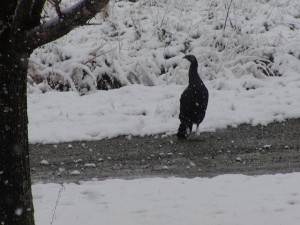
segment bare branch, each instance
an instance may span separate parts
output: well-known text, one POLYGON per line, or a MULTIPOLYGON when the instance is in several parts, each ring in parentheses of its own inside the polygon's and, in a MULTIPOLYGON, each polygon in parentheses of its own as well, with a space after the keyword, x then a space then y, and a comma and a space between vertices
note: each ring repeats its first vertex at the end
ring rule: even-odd
POLYGON ((55 9, 57 14, 60 19, 61 17, 62 19, 63 15, 60 8, 60 4, 62 0, 48 0, 49 3, 52 4, 55 9))
POLYGON ((100 23, 91 23, 89 22, 84 25, 90 26, 92 26, 103 25, 100 23))
POLYGON ((69 8, 65 9, 61 11, 62 17, 56 17, 33 29, 27 32, 23 40, 21 40, 24 44, 26 49, 32 50, 42 45, 57 39, 63 36, 69 32, 73 29, 78 26, 83 25, 90 19, 95 16, 98 12, 108 4, 109 0, 82 0, 69 8))
MULTIPOLYGON (((231 0, 227 9, 227 12, 225 21, 223 29, 223 31, 225 31, 227 23, 227 18, 228 20, 229 13, 233 0, 231 0)), ((226 4, 225 7, 226 9, 226 4)))
POLYGON ((112 51, 114 50, 112 49, 109 50, 105 52, 100 53, 102 54, 96 55, 90 59, 89 58, 86 62, 82 63, 85 65, 90 62, 99 57, 106 54, 107 53, 111 52, 112 51))
POLYGON ((34 0, 32 8, 31 19, 31 24, 33 27, 38 25, 40 24, 41 16, 45 2, 47 1, 45 0, 34 0))

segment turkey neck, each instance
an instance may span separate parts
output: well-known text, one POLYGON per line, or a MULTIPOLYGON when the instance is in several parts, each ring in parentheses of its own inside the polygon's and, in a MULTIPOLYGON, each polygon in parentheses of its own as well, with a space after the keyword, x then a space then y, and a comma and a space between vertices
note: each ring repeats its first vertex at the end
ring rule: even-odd
POLYGON ((193 63, 190 65, 189 72, 189 85, 194 85, 200 82, 202 83, 202 81, 199 76, 198 73, 198 65, 197 63, 193 63))

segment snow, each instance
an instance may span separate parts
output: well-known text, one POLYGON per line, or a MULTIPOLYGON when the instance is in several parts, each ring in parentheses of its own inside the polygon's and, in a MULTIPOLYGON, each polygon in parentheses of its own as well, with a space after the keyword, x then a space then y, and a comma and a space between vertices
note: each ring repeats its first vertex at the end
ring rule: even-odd
MULTIPOLYGON (((29 83, 28 109, 29 113, 29 139, 31 143, 55 143, 78 140, 82 141, 99 140, 123 135, 128 136, 142 136, 162 133, 174 134, 179 124, 179 98, 187 83, 187 66, 181 58, 186 54, 194 54, 199 62, 199 73, 211 93, 206 117, 200 128, 200 132, 209 131, 245 123, 253 125, 266 125, 274 121, 283 121, 288 118, 300 118, 300 27, 299 2, 295 0, 283 2, 274 0, 266 1, 255 0, 250 2, 245 0, 233 1, 230 9, 226 28, 223 29, 230 0, 216 1, 205 0, 201 1, 187 0, 145 1, 141 0, 135 3, 120 1, 110 1, 109 16, 105 18, 100 14, 89 22, 97 24, 80 27, 60 39, 39 48, 31 55, 29 73, 32 79, 45 79, 40 83, 29 83), (107 91, 96 90, 97 83, 105 74, 118 80, 125 87, 107 91), (47 79, 62 85, 71 92, 52 92, 47 79)), ((47 11, 46 18, 51 19, 56 15, 53 8, 47 11)), ((69 6, 73 1, 69 0, 62 3, 62 8, 69 6)))
MULTIPOLYGON (((186 85, 170 85, 154 86, 132 85, 108 91, 98 91, 90 95, 80 96, 75 92, 48 92, 44 94, 32 94, 28 95, 29 108, 29 139, 31 143, 54 143, 78 140, 82 141, 97 140, 125 135, 130 139, 130 135, 141 136, 163 133, 174 134, 179 126, 179 97, 186 85)), ((243 123, 254 125, 266 125, 274 121, 283 121, 290 118, 300 118, 300 75, 295 76, 270 78, 263 80, 245 77, 238 79, 206 81, 210 94, 207 115, 200 127, 200 132, 211 131, 229 126, 237 126, 243 123), (255 89, 247 90, 243 86, 255 81, 260 85, 255 89)))
POLYGON ((44 166, 49 165, 49 162, 47 160, 43 160, 39 163, 42 165, 46 165, 44 166))
MULTIPOLYGON (((231 0, 204 0, 200 1, 192 0, 183 1, 179 0, 153 1, 140 0, 136 3, 120 1, 110 1, 107 18, 100 14, 90 22, 96 24, 77 28, 68 35, 54 42, 37 49, 31 56, 30 70, 29 74, 33 76, 52 77, 68 84, 73 91, 78 90, 80 94, 93 93, 96 89, 96 82, 105 75, 114 77, 124 85, 140 83, 147 85, 152 85, 176 83, 186 84, 187 80, 185 76, 181 76, 182 70, 178 65, 184 54, 193 53, 200 61, 202 78, 206 81, 213 80, 221 81, 235 78, 246 77, 245 88, 254 88, 261 85, 259 81, 250 79, 254 77, 262 79, 266 74, 288 76, 292 74, 299 74, 300 69, 299 62, 300 51, 299 40, 300 19, 298 10, 299 2, 295 0, 283 2, 274 0, 266 1, 254 0, 250 2, 246 0, 233 1, 229 11, 227 25, 224 29, 227 12, 226 8, 231 0)), ((38 89, 45 91, 50 89, 44 82, 31 86, 31 91, 38 89)), ((46 13, 45 18, 52 18, 56 15, 53 8, 46 13)), ((73 2, 68 0, 66 6, 73 2)))
MULTIPOLYGON (((266 125, 272 122, 300 117, 300 26, 299 1, 255 0, 251 1, 245 0, 233 1, 229 11, 227 25, 223 28, 230 0, 162 0, 141 0, 135 3, 123 1, 110 1, 109 16, 105 19, 100 14, 90 22, 97 25, 79 27, 65 36, 34 51, 30 58, 28 94, 29 136, 30 143, 51 143, 98 140, 124 135, 129 141, 134 136, 162 134, 174 134, 178 128, 179 98, 187 83, 187 66, 181 58, 186 54, 194 54, 199 62, 199 72, 210 93, 207 115, 200 127, 200 132, 211 131, 229 126, 235 127, 241 124, 266 125), (105 75, 116 78, 124 87, 107 91, 97 91, 97 82, 105 75), (58 92, 51 89, 63 84, 70 92, 58 92), (51 86, 46 80, 58 82, 51 86)), ((300 173, 256 176, 224 175, 211 178, 147 178, 132 180, 111 180, 83 182, 79 184, 33 184, 36 224, 86 224, 125 225, 170 224, 251 225, 255 224, 278 225, 297 225, 300 219, 300 173)), ((46 9, 44 20, 49 21, 55 16, 55 9, 46 9)), ((62 2, 62 9, 72 4, 73 0, 62 2)), ((75 176, 81 173, 74 169, 70 174, 75 176)), ((190 167, 196 166, 191 160, 190 167)), ((272 145, 264 145, 267 150, 272 145)))
POLYGON ((70 224, 79 225, 87 224, 92 225, 116 225, 120 224, 127 225, 154 225, 165 224, 180 225, 184 224, 195 225, 203 224, 218 225, 252 225, 256 224, 277 225, 298 225, 300 218, 300 173, 265 175, 256 177, 240 175, 224 175, 211 178, 196 178, 192 179, 178 178, 153 178, 130 180, 120 180, 116 179, 110 180, 84 182, 80 184, 34 184, 33 189, 36 224, 49 224, 54 214, 53 224, 60 225, 70 224))
POLYGON ((80 171, 76 170, 75 170, 71 172, 70 171, 70 175, 79 175, 80 173, 80 171))
POLYGON ((83 166, 86 167, 96 167, 96 164, 94 163, 87 163, 83 166))

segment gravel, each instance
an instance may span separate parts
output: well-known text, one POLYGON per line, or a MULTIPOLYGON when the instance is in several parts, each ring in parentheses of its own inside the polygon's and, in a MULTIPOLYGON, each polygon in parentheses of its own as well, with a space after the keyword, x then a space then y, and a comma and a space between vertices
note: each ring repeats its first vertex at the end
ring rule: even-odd
POLYGON ((194 136, 189 140, 182 141, 177 139, 175 135, 169 136, 163 134, 143 137, 125 136, 98 141, 86 142, 78 142, 54 144, 40 144, 30 145, 31 173, 33 182, 54 182, 58 183, 69 182, 75 182, 87 180, 102 180, 112 178, 131 179, 143 177, 185 177, 189 178, 198 177, 211 177, 223 174, 240 174, 253 175, 285 173, 300 171, 300 119, 291 119, 281 123, 277 122, 264 126, 241 125, 235 128, 230 127, 212 132, 201 133, 199 137, 194 136))

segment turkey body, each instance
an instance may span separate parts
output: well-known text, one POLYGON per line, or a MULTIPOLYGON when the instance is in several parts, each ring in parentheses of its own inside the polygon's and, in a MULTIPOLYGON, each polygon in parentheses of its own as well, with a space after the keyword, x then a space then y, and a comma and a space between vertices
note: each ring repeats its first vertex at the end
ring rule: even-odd
POLYGON ((205 118, 207 106, 208 104, 209 94, 208 90, 199 76, 197 71, 198 67, 198 63, 194 55, 188 55, 183 57, 191 62, 189 73, 189 84, 186 88, 181 95, 180 100, 180 115, 179 113, 180 125, 177 134, 178 138, 187 138, 192 130, 193 124, 197 124, 197 131, 200 124, 203 120, 205 118))

